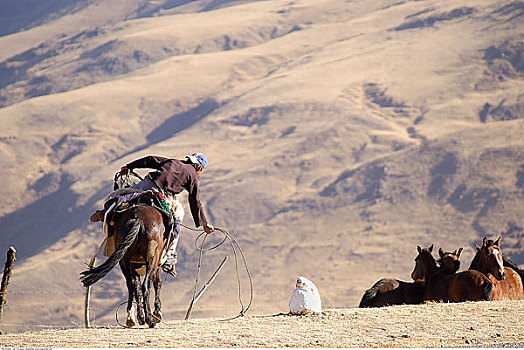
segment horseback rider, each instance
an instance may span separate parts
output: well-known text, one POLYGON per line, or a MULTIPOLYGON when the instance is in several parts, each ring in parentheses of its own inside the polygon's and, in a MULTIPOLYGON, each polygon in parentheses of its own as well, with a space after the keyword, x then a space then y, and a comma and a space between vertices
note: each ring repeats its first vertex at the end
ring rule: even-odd
MULTIPOLYGON (((210 233, 214 232, 213 226, 209 224, 204 213, 202 205, 199 198, 199 185, 198 178, 204 170, 207 165, 207 158, 201 153, 196 152, 186 157, 186 160, 171 159, 159 156, 148 156, 138 159, 123 166, 120 171, 121 177, 134 169, 141 168, 146 168, 155 169, 155 171, 150 172, 142 181, 131 187, 140 190, 154 190, 162 192, 166 195, 171 196, 177 195, 185 189, 188 193, 188 199, 192 216, 196 227, 202 226, 205 233, 210 233)), ((172 242, 167 251, 167 260, 162 266, 163 270, 174 275, 177 258, 176 251, 180 230, 180 222, 176 222, 171 233, 171 237, 167 240, 172 242)), ((91 222, 103 221, 104 213, 102 210, 97 210, 90 218, 91 222)))

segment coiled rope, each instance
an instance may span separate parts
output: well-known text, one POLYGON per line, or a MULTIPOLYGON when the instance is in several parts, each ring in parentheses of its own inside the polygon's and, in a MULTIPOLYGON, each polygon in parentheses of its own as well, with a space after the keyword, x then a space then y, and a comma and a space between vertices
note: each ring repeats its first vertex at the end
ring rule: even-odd
MULTIPOLYGON (((221 320, 219 321, 230 321, 244 316, 251 306, 253 301, 254 289, 251 274, 249 270, 245 256, 237 240, 225 228, 215 227, 214 230, 224 233, 224 238, 217 244, 211 247, 204 247, 207 237, 213 233, 208 234, 204 230, 195 238, 194 245, 197 250, 199 250, 199 258, 198 262, 194 288, 192 299, 186 315, 186 320, 187 320, 196 301, 202 294, 205 289, 211 282, 227 259, 227 255, 206 285, 197 296, 197 289, 203 257, 203 252, 216 249, 228 240, 233 250, 234 255, 238 289, 238 296, 241 307, 239 314, 233 317, 221 320), (239 260, 238 255, 240 255, 249 281, 250 293, 249 301, 245 307, 242 298, 242 287, 240 275, 239 260), (202 239, 201 244, 198 244, 200 239, 202 239)), ((118 314, 120 307, 128 302, 123 302, 116 308, 115 316, 117 324, 125 328, 130 328, 119 321, 118 314)), ((201 231, 190 227, 184 224, 180 224, 184 227, 192 231, 201 231)), ((152 315, 159 322, 163 322, 155 317, 157 316, 152 315)))
MULTIPOLYGON (((199 276, 201 268, 203 255, 203 251, 210 251, 216 249, 228 240, 229 241, 233 251, 235 259, 235 266, 237 278, 238 292, 238 296, 241 309, 238 315, 231 318, 225 319, 223 321, 233 320, 240 317, 243 317, 252 305, 254 290, 252 279, 243 250, 241 248, 238 242, 230 232, 226 229, 215 226, 214 230, 224 233, 224 239, 219 243, 211 247, 205 248, 204 245, 207 238, 211 233, 201 232, 195 239, 194 245, 197 250, 199 250, 199 257, 192 300, 185 319, 188 319, 191 309, 197 298, 197 287, 199 280, 199 276), (240 255, 249 281, 250 293, 249 301, 245 307, 242 298, 242 288, 239 265, 239 259, 238 255, 240 255), (202 241, 200 245, 197 243, 202 236, 202 241)), ((198 229, 194 229, 182 223, 182 226, 192 231, 201 231, 198 229)))

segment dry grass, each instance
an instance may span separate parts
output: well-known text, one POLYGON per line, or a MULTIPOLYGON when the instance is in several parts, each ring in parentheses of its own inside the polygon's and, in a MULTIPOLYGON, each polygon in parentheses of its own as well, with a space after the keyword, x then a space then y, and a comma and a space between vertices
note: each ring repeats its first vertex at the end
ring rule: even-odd
POLYGON ((222 321, 216 318, 185 321, 165 321, 155 329, 142 328, 136 329, 106 328, 51 330, 4 335, 0 337, 0 346, 5 347, 208 347, 450 347, 490 345, 495 346, 524 346, 524 331, 522 324, 524 313, 524 301, 502 301, 498 302, 473 302, 453 304, 441 303, 428 303, 424 305, 409 305, 372 309, 330 309, 317 316, 288 316, 256 315, 230 321, 222 321))

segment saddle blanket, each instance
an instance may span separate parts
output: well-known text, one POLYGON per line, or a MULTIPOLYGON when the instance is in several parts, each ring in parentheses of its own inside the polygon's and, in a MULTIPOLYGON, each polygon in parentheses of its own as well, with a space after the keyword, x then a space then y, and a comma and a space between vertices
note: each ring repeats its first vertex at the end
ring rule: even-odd
MULTIPOLYGON (((127 188, 114 191, 106 197, 104 206, 105 212, 103 228, 104 232, 108 238, 102 254, 107 257, 111 256, 116 249, 114 236, 112 233, 112 218, 115 213, 122 212, 132 207, 138 203, 144 203, 152 206, 162 211, 165 218, 164 222, 168 221, 171 214, 175 222, 182 222, 185 213, 182 205, 176 196, 172 196, 165 197, 160 192, 152 190, 150 191, 144 191, 127 188)), ((171 225, 166 225, 166 229, 171 229, 171 225)), ((163 260, 165 260, 163 255, 163 260)))

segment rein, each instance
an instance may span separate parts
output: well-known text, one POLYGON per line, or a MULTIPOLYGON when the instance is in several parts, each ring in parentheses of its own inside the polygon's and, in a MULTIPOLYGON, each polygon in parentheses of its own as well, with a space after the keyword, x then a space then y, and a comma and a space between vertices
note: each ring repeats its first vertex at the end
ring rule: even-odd
POLYGON ((114 176, 114 184, 113 189, 115 190, 123 188, 130 187, 134 185, 134 182, 131 180, 130 175, 132 175, 140 180, 140 182, 144 178, 137 173, 132 170, 130 170, 126 175, 122 176, 120 172, 116 172, 114 176))

